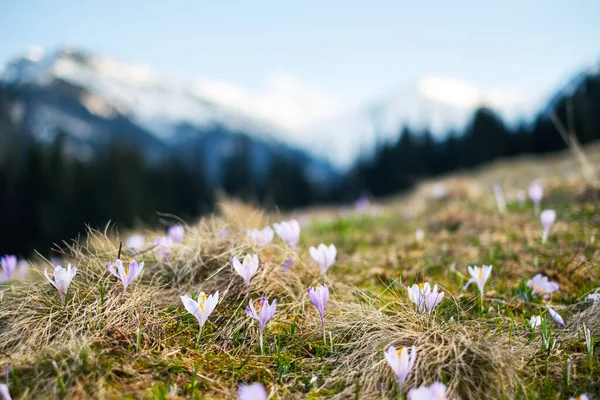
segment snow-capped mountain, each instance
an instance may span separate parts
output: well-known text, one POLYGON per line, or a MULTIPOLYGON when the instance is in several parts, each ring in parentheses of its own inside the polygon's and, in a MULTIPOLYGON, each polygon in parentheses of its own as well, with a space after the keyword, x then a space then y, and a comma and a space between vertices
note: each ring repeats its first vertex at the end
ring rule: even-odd
POLYGON ((83 158, 93 156, 94 151, 115 139, 138 146, 152 159, 159 159, 166 154, 176 153, 183 159, 201 157, 210 180, 219 181, 225 162, 237 142, 245 138, 244 143, 259 179, 265 179, 269 164, 274 156, 281 155, 305 163, 307 178, 317 181, 327 181, 340 175, 330 164, 295 148, 280 139, 282 130, 265 121, 230 107, 207 95, 193 85, 166 77, 146 67, 122 63, 112 58, 72 49, 62 49, 49 53, 34 49, 10 61, 0 75, 0 86, 10 91, 13 100, 11 112, 14 122, 29 131, 40 141, 50 143, 59 132, 67 134, 74 153, 83 158))

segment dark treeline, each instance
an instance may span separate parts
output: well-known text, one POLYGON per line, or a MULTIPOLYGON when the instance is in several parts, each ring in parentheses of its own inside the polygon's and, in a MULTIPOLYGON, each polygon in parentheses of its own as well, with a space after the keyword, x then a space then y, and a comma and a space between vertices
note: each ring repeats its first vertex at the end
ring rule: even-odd
POLYGON ((506 158, 521 154, 540 154, 562 150, 567 146, 549 117, 554 112, 565 126, 569 119, 581 143, 586 143, 600 138, 600 75, 591 75, 585 77, 578 85, 574 93, 558 97, 531 123, 512 127, 508 125, 493 110, 483 107, 476 110, 469 124, 461 132, 448 132, 443 141, 436 141, 428 130, 415 131, 404 127, 396 142, 381 144, 373 156, 360 161, 353 172, 353 180, 361 184, 365 192, 377 196, 388 195, 409 188, 422 179, 462 169, 468 169, 501 158, 506 158))
POLYGON ((39 144, 29 134, 12 125, 6 109, 0 108, 0 253, 29 255, 34 248, 47 255, 51 245, 73 237, 84 230, 85 226, 102 227, 110 220, 121 229, 132 227, 138 222, 153 226, 159 222, 158 212, 172 213, 188 220, 214 210, 216 198, 220 192, 270 208, 290 209, 315 203, 348 201, 362 194, 382 196, 408 189, 424 178, 480 165, 493 160, 526 153, 545 153, 565 149, 565 144, 549 118, 549 113, 555 111, 562 121, 567 121, 566 104, 572 105, 573 124, 581 142, 585 143, 600 138, 600 75, 585 77, 573 95, 558 98, 531 124, 510 127, 490 109, 480 108, 474 114, 472 120, 463 132, 450 132, 443 141, 435 141, 430 132, 402 129, 396 142, 381 145, 369 159, 362 159, 345 176, 343 182, 331 183, 337 187, 326 194, 307 178, 302 165, 283 156, 274 158, 266 184, 253 182, 250 173, 252 160, 244 156, 244 151, 234 153, 225 163, 223 180, 219 185, 209 184, 201 170, 187 167, 174 157, 168 157, 157 163, 149 163, 136 148, 113 143, 91 159, 83 161, 69 153, 62 134, 51 144, 39 144))

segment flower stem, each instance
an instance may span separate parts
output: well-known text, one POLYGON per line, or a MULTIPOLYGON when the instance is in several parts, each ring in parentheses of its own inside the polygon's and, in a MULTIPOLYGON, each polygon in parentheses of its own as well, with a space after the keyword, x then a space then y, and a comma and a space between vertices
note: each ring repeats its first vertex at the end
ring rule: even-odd
POLYGON ((549 234, 548 230, 544 230, 543 232, 542 241, 542 245, 545 245, 548 239, 548 232, 549 234))
POLYGON ((264 355, 263 337, 263 332, 260 332, 260 345, 261 355, 264 355))
POLYGON ((324 344, 325 346, 327 345, 326 336, 326 332, 324 320, 322 320, 323 339, 324 344))
POLYGON ((481 291, 479 295, 479 313, 482 314, 483 314, 483 291, 481 291))
POLYGON ((198 348, 200 344, 200 340, 203 330, 203 325, 201 325, 199 329, 199 331, 196 342, 196 348, 198 348))

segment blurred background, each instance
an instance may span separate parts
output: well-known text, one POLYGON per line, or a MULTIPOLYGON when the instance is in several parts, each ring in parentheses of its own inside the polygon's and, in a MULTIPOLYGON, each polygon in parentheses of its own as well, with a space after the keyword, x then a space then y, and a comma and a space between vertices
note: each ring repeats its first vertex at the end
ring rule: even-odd
POLYGON ((565 122, 568 114, 582 144, 600 139, 600 1, 552 1, 357 2, 345 1, 264 2, 232 3, 195 1, 55 1, 1 2, 0 9, 0 252, 27 255, 35 248, 44 254, 52 245, 84 231, 86 224, 96 228, 111 221, 120 229, 159 224, 159 213, 171 213, 189 220, 212 211, 219 196, 230 196, 270 209, 287 210, 322 204, 351 204, 360 199, 392 195, 408 189, 424 179, 471 168, 502 158, 559 151, 567 147, 549 117, 554 113, 565 122))

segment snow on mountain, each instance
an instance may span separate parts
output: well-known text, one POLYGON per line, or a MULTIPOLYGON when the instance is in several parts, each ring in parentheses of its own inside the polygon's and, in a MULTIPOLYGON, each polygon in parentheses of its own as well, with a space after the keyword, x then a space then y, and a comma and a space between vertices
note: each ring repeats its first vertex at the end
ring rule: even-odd
POLYGON ((235 131, 245 131, 266 139, 270 138, 275 129, 267 123, 228 107, 194 89, 194 85, 165 77, 145 66, 131 65, 120 62, 112 58, 70 49, 62 49, 58 51, 45 54, 40 51, 30 52, 21 57, 15 59, 8 64, 0 77, 0 81, 10 84, 26 85, 30 84, 44 86, 52 83, 57 80, 62 80, 86 89, 87 93, 80 100, 91 112, 100 116, 108 117, 115 112, 128 116, 133 121, 161 139, 177 141, 175 127, 182 123, 190 123, 200 127, 216 125, 221 125, 235 131))

